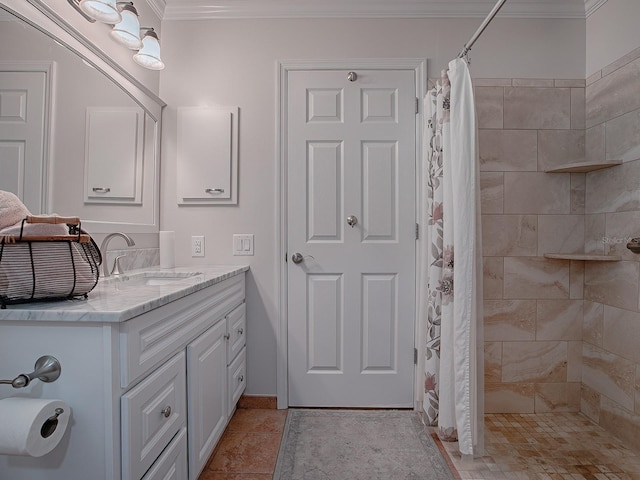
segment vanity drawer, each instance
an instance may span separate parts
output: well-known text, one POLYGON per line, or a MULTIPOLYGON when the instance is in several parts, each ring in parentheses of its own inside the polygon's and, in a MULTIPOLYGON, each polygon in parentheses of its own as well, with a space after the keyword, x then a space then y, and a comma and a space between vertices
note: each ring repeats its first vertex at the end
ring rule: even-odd
POLYGON ((163 361, 185 347, 186 344, 217 322, 244 300, 245 290, 244 274, 240 274, 139 316, 121 324, 120 329, 121 387, 125 388, 159 365, 163 361))
POLYGON ((122 474, 122 480, 139 480, 156 460, 171 440, 186 424, 186 366, 185 353, 181 352, 163 365, 142 382, 121 397, 122 474))
POLYGON ((237 402, 244 391, 246 386, 246 348, 243 348, 236 358, 228 368, 228 393, 229 397, 228 406, 228 415, 229 417, 233 414, 237 402))
POLYGON ((227 354, 227 364, 230 364, 236 356, 245 345, 246 327, 246 304, 244 303, 234 309, 227 317, 227 331, 229 335, 227 354))
POLYGON ((184 427, 174 438, 170 444, 143 478, 142 480, 184 480, 187 476, 187 435, 186 430, 184 427))

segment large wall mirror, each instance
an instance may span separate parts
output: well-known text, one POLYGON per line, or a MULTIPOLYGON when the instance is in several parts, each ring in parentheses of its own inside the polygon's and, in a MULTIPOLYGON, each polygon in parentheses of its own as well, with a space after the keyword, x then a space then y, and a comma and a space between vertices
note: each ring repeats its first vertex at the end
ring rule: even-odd
POLYGON ((105 233, 115 231, 151 233, 158 231, 159 211, 159 166, 160 124, 163 102, 143 86, 122 75, 106 60, 77 38, 65 24, 24 2, 24 8, 9 0, 0 1, 0 189, 16 192, 32 213, 55 213, 67 216, 79 216, 90 233, 105 233))

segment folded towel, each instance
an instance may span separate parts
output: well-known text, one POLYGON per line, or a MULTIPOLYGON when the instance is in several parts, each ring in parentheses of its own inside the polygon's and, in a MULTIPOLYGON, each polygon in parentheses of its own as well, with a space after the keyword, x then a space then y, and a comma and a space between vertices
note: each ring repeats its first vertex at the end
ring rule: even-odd
POLYGON ((31 213, 29 211, 26 207, 15 194, 7 191, 0 190, 0 229, 15 225, 31 213))
MULTIPOLYGON (((27 223, 25 221, 22 233, 23 236, 51 236, 68 235, 68 228, 65 224, 27 223)), ((19 238, 22 227, 22 220, 14 225, 4 228, 0 228, 0 239, 4 236, 15 236, 19 238)))

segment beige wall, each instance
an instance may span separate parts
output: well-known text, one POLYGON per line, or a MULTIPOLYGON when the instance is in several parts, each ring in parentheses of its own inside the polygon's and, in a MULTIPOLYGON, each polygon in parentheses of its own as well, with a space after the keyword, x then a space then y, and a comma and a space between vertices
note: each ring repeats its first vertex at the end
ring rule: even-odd
MULTIPOLYGON (((293 19, 281 20, 171 21, 163 22, 163 56, 167 67, 161 74, 160 96, 168 103, 163 120, 161 229, 176 230, 176 261, 181 264, 250 262, 251 267, 247 286, 248 324, 248 394, 276 394, 276 334, 279 324, 278 309, 277 204, 276 184, 279 175, 276 156, 276 68, 278 60, 308 59, 415 57, 427 58, 431 76, 436 75, 455 56, 479 25, 480 19, 293 19), (176 107, 215 104, 240 106, 239 189, 239 206, 181 207, 176 206, 176 107), (255 233, 255 257, 235 257, 231 254, 233 233, 255 233), (191 235, 205 235, 206 257, 202 260, 190 258, 190 239, 191 235)), ((472 73, 475 77, 520 78, 584 78, 584 20, 531 20, 497 19, 479 40, 472 54, 472 73)))

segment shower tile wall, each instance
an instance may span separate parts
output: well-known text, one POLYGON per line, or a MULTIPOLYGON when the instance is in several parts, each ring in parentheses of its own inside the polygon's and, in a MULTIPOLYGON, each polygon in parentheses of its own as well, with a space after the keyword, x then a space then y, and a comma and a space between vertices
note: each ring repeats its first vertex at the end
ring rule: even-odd
POLYGON ((640 236, 640 47, 588 78, 586 89, 586 132, 587 158, 594 161, 621 160, 623 165, 586 174, 585 231, 585 251, 621 255, 624 261, 609 264, 588 262, 585 266, 583 340, 583 362, 581 411, 640 451, 640 313, 639 296, 640 274, 640 256, 625 249, 628 238, 640 236))
POLYGON ((584 262, 545 259, 543 253, 575 253, 583 251, 585 242, 585 174, 550 174, 543 171, 554 165, 585 161, 585 80, 523 79, 474 79, 479 125, 479 144, 482 194, 485 315, 485 408, 487 413, 532 413, 580 410, 582 355, 584 262))

